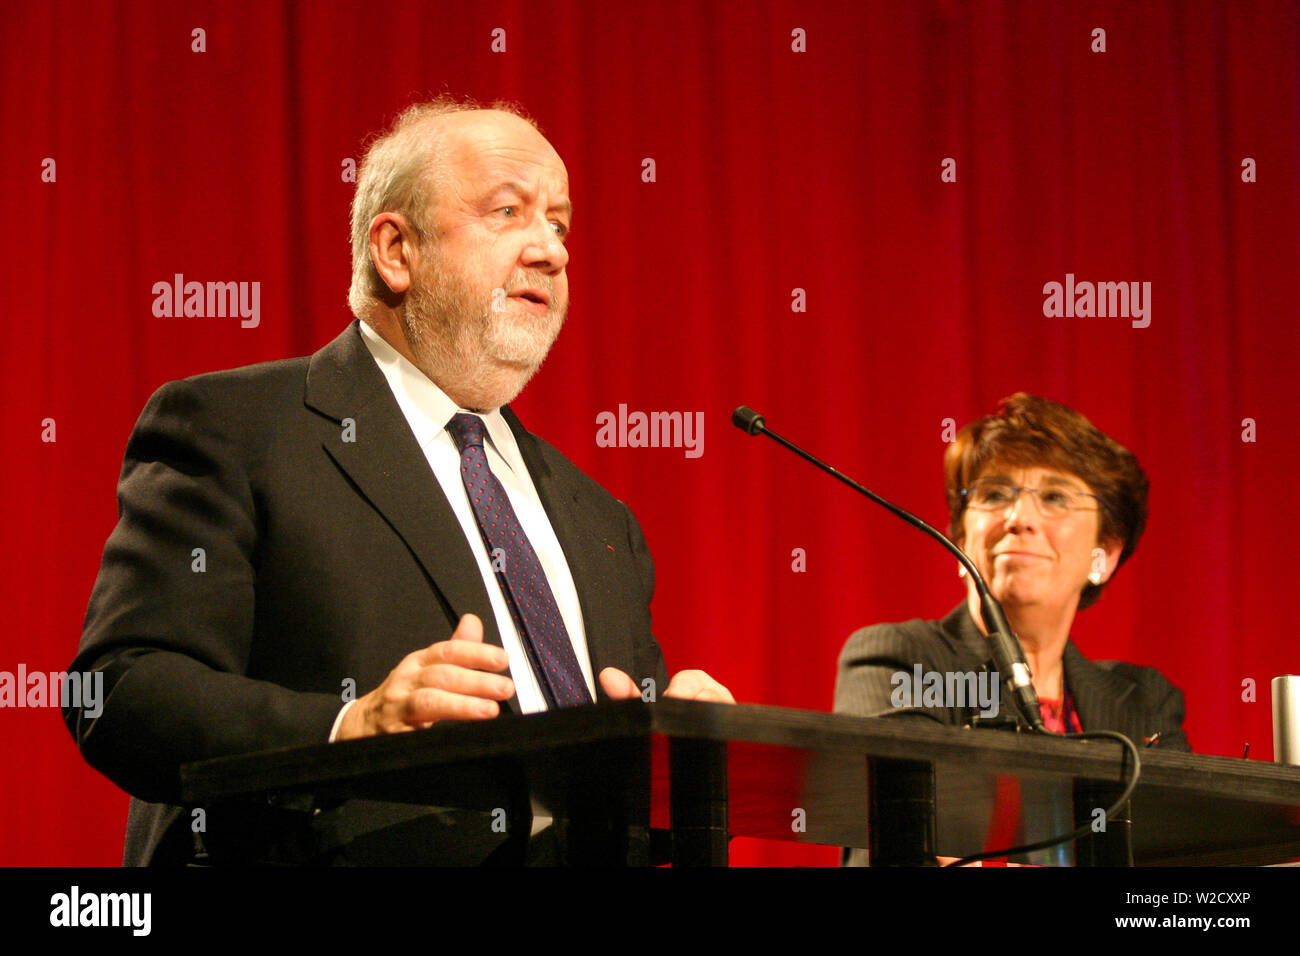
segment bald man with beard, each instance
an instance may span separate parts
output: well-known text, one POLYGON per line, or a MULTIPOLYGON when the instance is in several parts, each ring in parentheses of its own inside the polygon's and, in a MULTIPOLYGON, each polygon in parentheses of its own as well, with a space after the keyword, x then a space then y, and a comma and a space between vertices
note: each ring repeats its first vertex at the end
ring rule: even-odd
POLYGON ((532 122, 512 111, 441 99, 409 108, 369 149, 360 169, 352 216, 353 276, 348 300, 358 321, 312 357, 268 363, 168 383, 151 398, 130 438, 119 485, 120 519, 106 545, 73 671, 103 671, 106 694, 99 717, 69 707, 64 716, 86 759, 132 795, 125 862, 147 864, 274 858, 288 862, 391 862, 391 847, 421 845, 417 863, 489 862, 496 848, 483 827, 457 816, 425 815, 419 841, 411 841, 409 811, 353 810, 315 814, 310 837, 254 834, 260 824, 241 817, 211 821, 197 845, 180 798, 179 766, 212 757, 420 729, 442 720, 480 720, 637 696, 652 685, 660 696, 731 702, 729 691, 702 671, 681 671, 670 682, 649 619, 654 570, 640 527, 628 509, 522 424, 508 406, 543 362, 564 321, 569 300, 565 241, 572 217, 565 164, 532 122))

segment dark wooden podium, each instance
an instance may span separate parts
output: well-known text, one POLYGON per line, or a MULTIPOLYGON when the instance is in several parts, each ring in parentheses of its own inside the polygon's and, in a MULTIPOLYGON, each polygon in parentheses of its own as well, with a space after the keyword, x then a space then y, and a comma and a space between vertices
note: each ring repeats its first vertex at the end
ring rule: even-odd
MULTIPOLYGON (((203 761, 182 768, 184 798, 191 807, 263 807, 306 816, 353 801, 477 810, 494 827, 526 841, 537 817, 552 817, 562 863, 612 865, 670 861, 677 865, 726 864, 728 835, 868 848, 874 865, 928 865, 936 854, 955 857, 1048 836, 1091 820, 1120 793, 1124 749, 1111 741, 1085 742, 988 730, 964 730, 889 718, 860 718, 780 708, 664 700, 653 704, 631 701, 479 723, 441 723, 426 731, 203 761)), ((1300 857, 1300 767, 1146 749, 1129 820, 1109 820, 1104 830, 1063 851, 1028 861, 1085 865, 1204 865, 1273 863, 1300 857)))

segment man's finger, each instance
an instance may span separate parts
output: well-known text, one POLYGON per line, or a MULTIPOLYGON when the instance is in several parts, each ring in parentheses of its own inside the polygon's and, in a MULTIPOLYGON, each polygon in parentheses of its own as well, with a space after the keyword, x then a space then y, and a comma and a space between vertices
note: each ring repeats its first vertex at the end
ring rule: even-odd
POLYGON ((457 627, 451 636, 451 640, 459 640, 472 641, 482 643, 484 635, 483 625, 480 618, 473 614, 465 614, 460 619, 457 627))
POLYGON ((482 622, 475 614, 465 614, 461 618, 456 629, 448 640, 436 642, 414 653, 415 662, 422 667, 440 663, 449 663, 471 668, 498 671, 503 670, 508 666, 509 658, 504 649, 495 645, 483 643, 484 636, 482 622))
MULTIPOLYGON (((459 620, 457 625, 449 639, 479 644, 483 642, 483 628, 481 620, 475 614, 465 614, 459 620)), ((415 653, 420 664, 426 664, 435 663, 437 659, 432 653, 445 642, 440 640, 415 653)))
POLYGON ((429 689, 438 689, 461 695, 502 701, 507 700, 514 694, 514 683, 509 677, 490 674, 480 670, 448 664, 438 664, 422 668, 415 680, 412 690, 429 689))
POLYGON ((641 693, 639 688, 629 675, 617 668, 607 667, 600 672, 599 681, 606 694, 612 699, 616 700, 636 698, 640 697, 641 693))
POLYGON ((442 664, 453 665, 477 670, 502 671, 509 665, 509 657, 505 650, 494 645, 462 640, 449 640, 432 646, 428 655, 422 655, 422 666, 427 667, 442 664))
POLYGON ((721 685, 706 687, 697 692, 694 699, 701 701, 726 703, 731 704, 735 703, 734 698, 726 688, 721 685))
POLYGON ((709 676, 706 672, 698 670, 685 670, 673 676, 664 696, 669 697, 735 704, 735 700, 727 688, 709 676))
POLYGON ((401 719, 408 724, 419 726, 428 722, 443 720, 478 720, 496 717, 501 712, 498 703, 494 700, 458 694, 435 688, 422 688, 413 691, 406 699, 406 704, 401 719))

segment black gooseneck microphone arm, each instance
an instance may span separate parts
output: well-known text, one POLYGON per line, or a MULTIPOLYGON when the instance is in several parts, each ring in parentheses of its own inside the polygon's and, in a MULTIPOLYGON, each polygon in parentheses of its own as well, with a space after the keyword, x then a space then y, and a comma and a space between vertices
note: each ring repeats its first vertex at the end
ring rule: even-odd
POLYGON ((971 559, 942 533, 918 517, 886 500, 767 428, 763 417, 746 406, 740 406, 733 412, 732 423, 750 435, 763 434, 877 503, 904 521, 940 542, 966 569, 977 590, 981 614, 996 665, 1004 683, 1035 731, 1046 733, 1031 675, 1022 647, 1012 631, 1002 609, 971 559))

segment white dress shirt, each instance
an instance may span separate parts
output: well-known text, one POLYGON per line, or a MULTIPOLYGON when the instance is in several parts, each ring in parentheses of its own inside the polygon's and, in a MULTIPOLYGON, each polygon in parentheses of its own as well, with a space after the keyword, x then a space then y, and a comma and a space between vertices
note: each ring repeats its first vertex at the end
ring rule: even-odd
MULTIPOLYGON (((579 601, 569 567, 508 424, 497 408, 483 414, 460 408, 427 377, 363 321, 358 324, 362 337, 384 376, 459 523, 477 563, 509 662, 521 711, 529 713, 547 710, 547 705, 500 586, 461 477, 460 454, 446 426, 458 412, 474 413, 485 422, 485 452, 490 468, 502 486, 540 562, 571 641, 589 692, 594 692, 594 682, 579 601)), ((329 739, 336 736, 350 701, 337 717, 329 739)))

